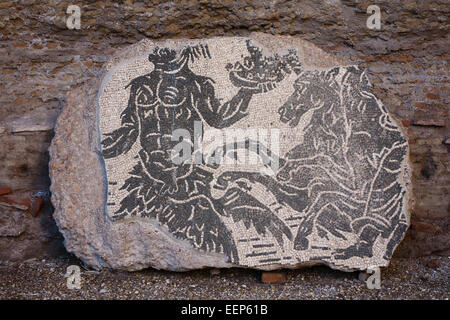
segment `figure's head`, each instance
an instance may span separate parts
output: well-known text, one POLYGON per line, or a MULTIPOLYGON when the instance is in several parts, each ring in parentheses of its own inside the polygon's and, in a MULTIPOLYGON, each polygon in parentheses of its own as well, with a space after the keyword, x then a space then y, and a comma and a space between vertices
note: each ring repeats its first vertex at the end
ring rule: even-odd
POLYGON ((207 45, 200 44, 193 46, 187 46, 179 52, 177 50, 169 48, 162 48, 156 47, 153 51, 148 57, 149 61, 153 63, 156 70, 160 70, 173 73, 174 71, 181 70, 184 68, 186 68, 189 60, 194 61, 198 58, 202 57, 207 58, 211 58, 208 47, 207 45))
POLYGON ((169 71, 178 68, 177 61, 177 54, 175 50, 173 49, 167 48, 163 48, 155 47, 155 48, 152 53, 150 53, 148 57, 149 61, 153 63, 155 67, 155 69, 160 69, 165 71, 169 71))

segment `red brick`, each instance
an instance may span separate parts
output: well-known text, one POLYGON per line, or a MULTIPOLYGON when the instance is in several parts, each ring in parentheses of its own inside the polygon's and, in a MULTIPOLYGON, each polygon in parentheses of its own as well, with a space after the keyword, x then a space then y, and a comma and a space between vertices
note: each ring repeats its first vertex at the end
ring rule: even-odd
POLYGON ((432 225, 427 223, 421 222, 414 222, 412 225, 415 230, 420 232, 429 233, 437 233, 442 231, 442 229, 440 227, 432 225))
POLYGON ((431 93, 427 93, 426 96, 428 99, 437 100, 441 99, 440 98, 440 96, 436 94, 431 93))
POLYGON ((37 198, 33 203, 31 210, 31 212, 32 216, 37 217, 41 208, 42 208, 43 203, 43 199, 41 198, 37 198))
POLYGON ((268 283, 273 284, 277 283, 280 284, 285 282, 286 280, 286 274, 283 272, 262 272, 261 281, 264 283, 268 283))
POLYGON ((402 122, 403 126, 408 127, 411 125, 411 121, 409 120, 402 120, 402 122))
POLYGON ((21 210, 29 210, 30 208, 30 202, 29 200, 25 198, 15 199, 11 198, 11 196, 0 196, 0 202, 7 204, 21 210))
POLYGON ((7 188, 0 188, 0 195, 8 194, 12 192, 11 188, 5 187, 7 188))

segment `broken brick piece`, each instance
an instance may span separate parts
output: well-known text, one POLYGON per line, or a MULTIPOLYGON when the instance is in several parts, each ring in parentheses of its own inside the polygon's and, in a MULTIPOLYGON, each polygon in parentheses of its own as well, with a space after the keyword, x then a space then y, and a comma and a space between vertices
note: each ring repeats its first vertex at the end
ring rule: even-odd
POLYGON ((33 217, 37 217, 41 208, 42 208, 43 203, 43 199, 41 198, 36 198, 34 202, 33 203, 31 210, 31 213, 33 217))
POLYGON ((30 207, 30 203, 29 199, 23 197, 21 198, 14 197, 16 198, 12 199, 11 196, 0 196, 0 204, 15 208, 20 210, 27 211, 28 211, 30 207))
POLYGON ((284 283, 286 280, 286 274, 283 272, 262 272, 261 281, 264 283, 268 283, 272 284, 279 283, 277 284, 284 283))
POLYGON ((8 194, 12 192, 11 188, 5 187, 7 188, 0 188, 0 195, 8 194))
POLYGON ((402 120, 402 122, 403 126, 408 127, 411 125, 411 121, 409 120, 402 120))

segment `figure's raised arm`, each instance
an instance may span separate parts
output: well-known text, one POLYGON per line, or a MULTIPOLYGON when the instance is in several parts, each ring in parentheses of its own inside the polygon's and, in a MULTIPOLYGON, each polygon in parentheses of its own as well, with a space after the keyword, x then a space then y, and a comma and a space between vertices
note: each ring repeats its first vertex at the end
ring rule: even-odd
POLYGON ((293 72, 299 74, 301 64, 295 51, 290 51, 284 55, 276 55, 268 57, 264 56, 261 49, 252 45, 248 39, 247 46, 250 55, 244 58, 243 63, 237 62, 234 64, 228 63, 225 68, 229 73, 228 75, 231 83, 239 89, 236 95, 230 100, 222 104, 215 96, 214 81, 210 78, 201 76, 197 76, 194 81, 195 88, 191 94, 191 103, 208 124, 216 128, 223 128, 231 125, 243 118, 248 114, 247 110, 252 97, 255 94, 265 93, 272 90, 289 74, 293 72))
POLYGON ((253 95, 256 91, 245 88, 241 88, 235 96, 230 100, 224 103, 221 103, 215 94, 215 90, 213 84, 213 80, 207 77, 198 77, 195 81, 198 89, 191 93, 190 97, 192 105, 195 109, 210 126, 221 129, 230 126, 239 120, 243 118, 248 114, 247 110, 251 99, 253 95))

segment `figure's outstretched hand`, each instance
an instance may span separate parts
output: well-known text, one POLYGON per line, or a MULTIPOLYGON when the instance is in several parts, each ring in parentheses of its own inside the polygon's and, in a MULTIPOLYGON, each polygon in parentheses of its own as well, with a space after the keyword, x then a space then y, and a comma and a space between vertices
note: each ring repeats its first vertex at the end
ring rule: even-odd
POLYGON ((235 86, 240 88, 244 91, 249 93, 254 94, 264 93, 270 91, 276 87, 276 81, 265 81, 252 76, 249 72, 232 70, 229 75, 230 80, 235 86))
POLYGON ((247 44, 247 49, 249 53, 241 62, 229 63, 225 66, 229 74, 230 81, 236 86, 252 94, 264 93, 273 90, 276 86, 280 82, 288 75, 294 72, 299 75, 301 68, 301 64, 295 51, 290 51, 286 54, 282 55, 276 54, 272 56, 267 56, 263 55, 262 49, 252 45, 248 39, 247 44))
POLYGON ((258 83, 255 87, 243 87, 242 90, 247 91, 252 94, 256 94, 265 93, 270 91, 277 87, 275 82, 268 81, 266 82, 262 82, 258 83))

